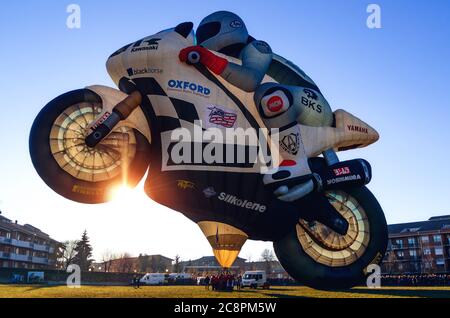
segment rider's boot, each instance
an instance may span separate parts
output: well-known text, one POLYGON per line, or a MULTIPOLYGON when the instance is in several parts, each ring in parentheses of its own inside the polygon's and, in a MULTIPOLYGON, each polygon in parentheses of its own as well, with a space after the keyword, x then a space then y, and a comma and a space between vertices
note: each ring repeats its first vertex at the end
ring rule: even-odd
POLYGON ((300 131, 300 127, 295 121, 290 125, 279 128, 279 133, 271 133, 272 140, 278 140, 279 146, 279 152, 280 162, 279 167, 272 170, 264 176, 264 182, 266 185, 273 184, 286 184, 288 180, 293 180, 305 179, 304 176, 309 176, 311 173, 301 137, 300 131))

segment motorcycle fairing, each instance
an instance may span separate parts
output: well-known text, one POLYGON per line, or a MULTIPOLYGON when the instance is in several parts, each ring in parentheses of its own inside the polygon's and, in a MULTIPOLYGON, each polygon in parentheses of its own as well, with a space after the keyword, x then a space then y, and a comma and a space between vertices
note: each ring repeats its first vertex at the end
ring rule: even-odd
POLYGON ((335 127, 313 127, 301 125, 301 134, 307 155, 310 158, 315 157, 322 153, 324 150, 332 148, 336 151, 342 151, 352 149, 365 147, 375 142, 379 139, 379 135, 375 129, 355 116, 343 110, 338 110, 334 112, 335 118, 335 127))
MULTIPOLYGON (((153 153, 148 177, 145 186, 146 193, 155 201, 181 212, 196 222, 208 220, 231 224, 249 234, 249 238, 262 239, 273 239, 298 220, 298 208, 276 199, 262 184, 261 165, 252 162, 246 165, 238 166, 194 164, 170 164, 171 134, 175 128, 194 129, 194 120, 203 120, 206 128, 216 128, 223 131, 227 128, 207 121, 212 107, 231 114, 235 121, 230 124, 232 128, 265 128, 253 99, 253 93, 247 93, 234 86, 200 66, 191 66, 179 61, 178 54, 181 49, 193 45, 193 38, 183 36, 171 29, 145 38, 127 46, 111 56, 107 63, 108 71, 117 86, 125 81, 136 87, 144 96, 141 107, 150 127, 153 153), (267 207, 264 213, 234 204, 236 200, 220 200, 222 193, 238 199, 244 199, 267 207), (211 196, 205 194, 206 189, 212 189, 215 194, 211 196), (190 187, 179 186, 185 184, 190 187)), ((375 140, 376 132, 366 124, 355 117, 343 111, 336 111, 336 127, 317 127, 301 126, 302 138, 307 150, 308 157, 313 157, 330 148, 342 150, 346 147, 357 145, 367 145, 375 140)), ((316 86, 312 81, 300 74, 301 80, 311 86, 316 86)), ((246 146, 256 147, 268 141, 263 139, 246 146)), ((143 131, 144 121, 136 121, 137 130, 143 131)), ((272 158, 276 158, 276 148, 269 143, 272 158)), ((267 75, 262 82, 277 82, 274 78, 267 75)), ((237 64, 241 62, 231 57, 223 56, 237 64)))
MULTIPOLYGON (((236 115, 236 120, 229 128, 265 128, 253 99, 253 94, 241 90, 200 66, 194 67, 179 61, 178 54, 181 49, 194 44, 194 37, 190 34, 186 37, 177 33, 173 28, 145 38, 123 48, 108 58, 107 70, 117 85, 125 77, 145 91, 156 116, 161 143, 163 160, 161 169, 165 171, 186 170, 202 171, 200 170, 248 173, 260 173, 262 167, 259 163, 237 166, 191 164, 171 165, 169 150, 172 144, 170 136, 173 129, 182 127, 192 131, 196 120, 202 120, 203 128, 215 128, 225 131, 226 128, 208 121, 208 115, 214 107, 220 110, 236 115), (197 92, 188 88, 197 88, 197 92), (148 88, 149 85, 158 87, 148 88), (208 89, 208 94, 203 93, 208 89)), ((302 140, 306 148, 308 157, 313 157, 330 148, 340 151, 356 147, 364 147, 378 140, 378 134, 372 127, 345 111, 339 110, 335 112, 336 127, 317 127, 301 126, 302 140)), ((285 63, 296 76, 280 77, 280 73, 272 66, 272 73, 275 77, 318 89, 314 82, 296 66, 275 55, 275 64, 285 63)), ((268 143, 272 156, 277 159, 276 147, 268 143)), ((261 140, 245 146, 257 147, 268 140, 261 140)), ((274 78, 266 75, 263 82, 277 82, 274 78)), ((235 63, 242 63, 237 59, 217 53, 235 63)))

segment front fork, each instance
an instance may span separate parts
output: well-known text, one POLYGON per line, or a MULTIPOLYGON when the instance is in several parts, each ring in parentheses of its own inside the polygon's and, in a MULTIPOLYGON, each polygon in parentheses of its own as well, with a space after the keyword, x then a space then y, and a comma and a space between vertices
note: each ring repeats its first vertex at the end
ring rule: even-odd
MULTIPOLYGON (((347 233, 348 227, 349 225, 346 219, 339 213, 338 213, 334 207, 324 195, 316 192, 314 203, 317 209, 315 214, 310 216, 312 218, 329 227, 339 234, 344 235, 347 233)), ((322 153, 325 160, 328 166, 335 165, 333 164, 339 163, 339 159, 335 151, 331 148, 326 150, 322 153)))
POLYGON ((142 100, 142 96, 139 91, 134 91, 120 102, 114 106, 111 112, 108 112, 94 123, 90 128, 89 133, 85 139, 85 142, 88 147, 92 148, 99 144, 103 139, 109 135, 109 134, 120 121, 127 119, 136 108, 140 105, 142 100))
POLYGON ((336 153, 332 148, 326 150, 322 153, 325 160, 328 166, 334 165, 335 164, 339 162, 339 159, 336 153))

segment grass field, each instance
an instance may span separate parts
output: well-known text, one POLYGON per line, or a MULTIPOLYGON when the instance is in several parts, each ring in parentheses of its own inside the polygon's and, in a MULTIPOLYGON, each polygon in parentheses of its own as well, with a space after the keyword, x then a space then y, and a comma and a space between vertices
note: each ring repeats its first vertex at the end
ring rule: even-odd
POLYGON ((323 298, 377 298, 406 297, 445 298, 450 298, 450 287, 386 287, 378 289, 356 288, 346 291, 334 292, 315 290, 310 288, 297 286, 281 287, 275 286, 267 290, 252 290, 248 289, 238 292, 214 292, 205 290, 204 287, 198 286, 146 286, 139 289, 135 289, 125 286, 82 286, 76 289, 70 289, 65 286, 19 285, 0 285, 0 298, 220 298, 224 297, 243 298, 302 298, 306 297, 323 298))

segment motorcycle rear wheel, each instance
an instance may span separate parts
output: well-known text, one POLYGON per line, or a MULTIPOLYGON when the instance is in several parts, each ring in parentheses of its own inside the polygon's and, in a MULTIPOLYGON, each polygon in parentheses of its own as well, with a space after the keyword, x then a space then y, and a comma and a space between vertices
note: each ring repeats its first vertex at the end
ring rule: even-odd
POLYGON ((330 191, 325 194, 337 211, 346 218, 349 223, 349 229, 346 235, 340 235, 318 222, 308 222, 300 220, 294 229, 282 239, 274 242, 274 250, 282 266, 293 278, 306 285, 318 289, 346 289, 364 283, 368 276, 367 267, 371 264, 380 264, 386 250, 388 237, 387 226, 384 214, 378 202, 371 192, 365 187, 334 191, 330 191))
POLYGON ((63 197, 81 203, 93 204, 106 202, 110 200, 112 191, 121 185, 133 187, 141 180, 148 168, 150 155, 150 146, 146 138, 137 130, 123 126, 114 129, 110 135, 94 148, 87 147, 84 140, 87 133, 86 128, 102 110, 102 101, 99 95, 89 89, 81 89, 66 93, 54 99, 43 108, 34 121, 29 138, 29 146, 31 158, 36 171, 48 186, 63 197))

